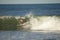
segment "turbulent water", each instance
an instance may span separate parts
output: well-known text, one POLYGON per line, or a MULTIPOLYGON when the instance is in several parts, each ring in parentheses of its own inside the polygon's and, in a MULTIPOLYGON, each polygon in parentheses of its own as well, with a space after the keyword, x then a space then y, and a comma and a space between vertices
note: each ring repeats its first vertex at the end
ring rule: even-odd
POLYGON ((55 31, 60 30, 60 20, 59 16, 40 16, 36 17, 31 14, 27 15, 27 16, 29 19, 29 21, 23 24, 25 25, 22 27, 29 28, 31 29, 29 30, 44 30, 55 31))

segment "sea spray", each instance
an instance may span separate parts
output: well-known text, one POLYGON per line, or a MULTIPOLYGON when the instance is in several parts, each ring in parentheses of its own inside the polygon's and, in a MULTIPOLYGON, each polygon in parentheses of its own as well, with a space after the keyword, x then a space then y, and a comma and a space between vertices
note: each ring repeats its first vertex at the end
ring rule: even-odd
POLYGON ((30 14, 25 17, 30 18, 28 19, 30 20, 23 24, 25 26, 22 26, 26 29, 28 29, 34 31, 39 31, 37 30, 42 31, 40 30, 47 31, 53 31, 60 30, 60 18, 59 20, 58 16, 38 16, 40 17, 36 16, 36 17, 31 14, 30 14))

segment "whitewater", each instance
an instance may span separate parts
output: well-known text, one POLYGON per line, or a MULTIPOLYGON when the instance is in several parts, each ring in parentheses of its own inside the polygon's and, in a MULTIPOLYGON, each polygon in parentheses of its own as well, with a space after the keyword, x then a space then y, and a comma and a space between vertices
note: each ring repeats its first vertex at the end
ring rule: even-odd
POLYGON ((35 16, 31 14, 27 14, 29 15, 25 15, 29 18, 29 22, 28 20, 27 22, 22 25, 24 25, 23 28, 28 29, 32 31, 57 31, 58 30, 59 32, 60 28, 60 20, 59 16, 35 16))

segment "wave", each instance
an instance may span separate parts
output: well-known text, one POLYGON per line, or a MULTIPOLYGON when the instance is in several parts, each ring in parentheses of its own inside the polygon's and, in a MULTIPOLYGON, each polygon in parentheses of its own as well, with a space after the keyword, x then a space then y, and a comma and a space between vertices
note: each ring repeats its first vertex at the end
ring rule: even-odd
POLYGON ((26 18, 30 18, 28 19, 30 20, 23 24, 25 26, 22 26, 26 29, 28 29, 28 28, 33 31, 34 30, 51 30, 49 31, 53 30, 52 31, 56 30, 60 30, 60 16, 35 16, 31 14, 25 15, 28 17, 26 18))

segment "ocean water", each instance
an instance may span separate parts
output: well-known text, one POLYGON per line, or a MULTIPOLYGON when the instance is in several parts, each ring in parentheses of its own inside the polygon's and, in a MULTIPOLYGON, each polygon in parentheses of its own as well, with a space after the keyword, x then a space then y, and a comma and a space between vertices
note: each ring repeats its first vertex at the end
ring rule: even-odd
POLYGON ((30 13, 28 12, 33 12, 34 15, 38 15, 40 16, 44 15, 42 16, 46 15, 50 15, 51 16, 56 15, 60 15, 60 3, 58 4, 59 3, 55 4, 0 4, 0 16, 6 16, 4 15, 9 16, 25 16, 23 15, 30 13))
POLYGON ((26 32, 14 31, 0 31, 0 40, 60 40, 60 32, 26 32))
MULTIPOLYGON (((41 16, 56 16, 54 15, 59 16, 60 16, 60 4, 0 4, 0 16, 24 16, 25 14, 29 14, 31 12, 35 15, 41 16)), ((27 32, 13 31, 0 31, 0 40, 60 40, 60 31, 51 32, 47 31, 49 32, 27 32)), ((55 22, 52 24, 56 23, 54 20, 55 20, 54 17, 53 17, 51 21, 50 19, 49 21, 47 19, 46 21, 48 21, 47 23, 49 22, 51 24, 50 21, 52 22, 55 22)), ((58 21, 56 21, 60 23, 58 19, 57 18, 58 21)), ((44 21, 43 23, 45 23, 44 21)), ((43 25, 42 27, 44 27, 43 25)), ((52 17, 50 17, 50 18, 51 18, 52 17)), ((44 18, 43 17, 43 19, 44 19, 44 18)), ((33 21, 34 23, 34 20, 33 21)), ((46 24, 46 26, 47 26, 47 25, 46 24)), ((53 26, 54 26, 55 25, 53 25, 53 26)))

